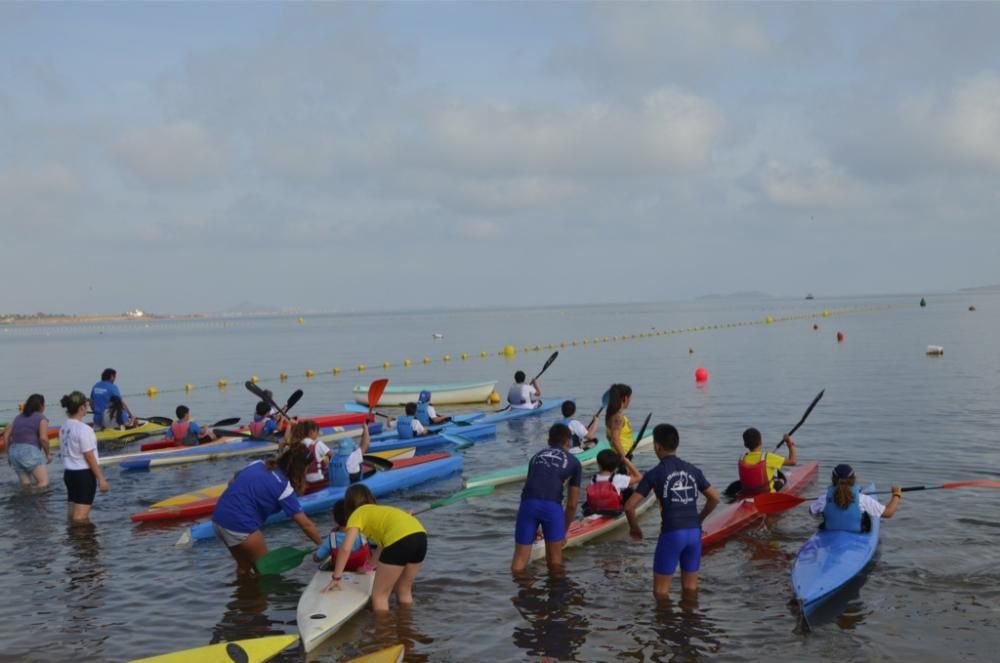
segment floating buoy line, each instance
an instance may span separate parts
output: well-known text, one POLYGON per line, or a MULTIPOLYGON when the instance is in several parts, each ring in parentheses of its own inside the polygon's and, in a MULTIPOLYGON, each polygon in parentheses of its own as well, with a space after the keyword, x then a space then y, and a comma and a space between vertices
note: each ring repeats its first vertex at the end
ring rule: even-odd
MULTIPOLYGON (((654 327, 649 331, 608 336, 584 337, 556 342, 523 345, 520 351, 526 353, 557 349, 561 351, 578 347, 673 336, 684 334, 799 321, 849 314, 883 311, 894 307, 891 305, 825 310, 816 313, 777 317, 768 315, 761 319, 729 322, 681 328, 661 329, 654 327)), ((254 383, 287 382, 292 374, 311 380, 325 374, 334 380, 344 374, 343 367, 337 366, 321 371, 311 368, 300 369, 293 373, 283 371, 273 378, 252 375, 236 380, 233 384, 242 384, 246 379, 254 383)), ((219 378, 214 384, 199 384, 187 383, 180 387, 171 389, 162 389, 151 385, 141 392, 125 393, 125 397, 146 396, 152 399, 162 394, 186 393, 205 388, 227 389, 231 378, 219 378)), ((416 363, 412 358, 405 358, 397 361, 388 360, 369 362, 358 362, 349 373, 363 375, 378 367, 384 372, 398 368, 413 369, 416 363)), ((495 352, 481 350, 477 356, 482 360, 492 357, 509 359, 517 355, 520 349, 515 344, 508 344, 495 352)), ((445 353, 436 361, 447 365, 453 362, 453 354, 445 353)), ((469 361, 475 354, 467 352, 461 352, 456 355, 462 361, 469 361)), ((429 356, 423 356, 419 363, 425 366, 437 363, 429 356)), ((17 411, 18 406, 0 408, 0 412, 17 411)), ((693 354, 693 347, 687 350, 693 354)))

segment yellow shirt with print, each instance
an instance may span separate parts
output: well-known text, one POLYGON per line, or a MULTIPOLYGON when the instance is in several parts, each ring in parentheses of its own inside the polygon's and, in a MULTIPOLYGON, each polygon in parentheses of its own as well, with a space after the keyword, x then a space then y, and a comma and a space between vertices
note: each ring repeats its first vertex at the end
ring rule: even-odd
MULTIPOLYGON (((775 492, 774 487, 774 481, 775 473, 782 468, 786 459, 782 456, 774 453, 768 452, 766 458, 766 470, 770 492, 775 492)), ((753 465, 760 462, 760 451, 752 452, 745 455, 743 462, 748 465, 753 465)))
POLYGON ((352 513, 346 524, 346 528, 357 528, 368 539, 384 549, 409 535, 426 531, 418 520, 410 514, 395 507, 371 504, 367 504, 359 507, 352 513))

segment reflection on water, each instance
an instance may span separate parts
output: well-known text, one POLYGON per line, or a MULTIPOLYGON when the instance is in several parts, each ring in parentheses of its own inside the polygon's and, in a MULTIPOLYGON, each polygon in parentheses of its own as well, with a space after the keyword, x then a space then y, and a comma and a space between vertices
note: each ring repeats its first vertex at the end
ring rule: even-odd
POLYGON ((432 659, 428 654, 415 652, 417 644, 426 645, 433 643, 434 639, 419 631, 414 626, 412 606, 403 606, 397 604, 394 610, 388 613, 373 613, 374 628, 373 641, 374 648, 378 649, 393 643, 401 643, 406 647, 405 661, 415 663, 423 663, 432 659))
POLYGON ((65 548, 69 554, 66 559, 65 573, 67 580, 65 601, 67 609, 67 621, 64 631, 70 640, 77 635, 81 642, 88 637, 87 652, 100 658, 105 638, 93 639, 93 634, 101 631, 100 609, 104 607, 107 596, 105 585, 108 578, 108 571, 101 559, 101 546, 96 527, 92 522, 81 523, 68 523, 66 527, 65 548))
POLYGON ((653 661, 686 662, 690 661, 709 660, 719 651, 720 644, 714 623, 699 609, 698 593, 685 593, 679 602, 664 600, 656 602, 652 627, 657 636, 651 657, 653 661))
POLYGON ((281 596, 288 594, 298 596, 303 589, 303 585, 297 581, 277 576, 247 576, 236 578, 231 584, 233 591, 232 597, 226 604, 226 609, 221 620, 215 626, 212 633, 212 643, 256 637, 284 634, 287 630, 282 624, 271 619, 268 612, 269 598, 276 600, 281 596), (278 624, 277 629, 273 625, 278 624))
POLYGON ((559 660, 574 660, 580 647, 585 641, 589 632, 589 620, 586 613, 586 603, 583 589, 565 574, 552 573, 538 578, 525 574, 515 574, 514 581, 520 589, 512 600, 514 606, 527 623, 515 626, 513 633, 513 641, 516 646, 526 651, 529 655, 550 657, 559 660))
MULTIPOLYGON (((852 630, 864 623, 869 612, 860 597, 860 593, 869 576, 869 572, 877 563, 877 556, 875 561, 869 565, 868 569, 851 580, 842 587, 811 612, 807 621, 801 618, 796 628, 796 632, 807 632, 814 628, 833 623, 843 630, 852 630)), ((801 610, 797 602, 790 602, 791 611, 794 615, 801 616, 801 610)))

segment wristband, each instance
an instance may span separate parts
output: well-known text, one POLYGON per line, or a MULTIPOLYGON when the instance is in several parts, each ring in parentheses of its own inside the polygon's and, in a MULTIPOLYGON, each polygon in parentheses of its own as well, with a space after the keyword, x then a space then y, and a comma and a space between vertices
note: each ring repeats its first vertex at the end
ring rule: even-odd
POLYGON ((332 578, 333 581, 340 581, 342 578, 342 576, 333 575, 332 578))
POLYGON ((894 493, 891 496, 901 500, 902 498, 902 494, 900 493, 894 493))

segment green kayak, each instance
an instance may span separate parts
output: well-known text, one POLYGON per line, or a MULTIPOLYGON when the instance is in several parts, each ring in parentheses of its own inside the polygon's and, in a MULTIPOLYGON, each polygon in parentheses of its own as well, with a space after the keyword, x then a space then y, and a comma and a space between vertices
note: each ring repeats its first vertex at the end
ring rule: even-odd
MULTIPOLYGON (((462 482, 466 488, 473 488, 483 486, 496 486, 523 481, 526 477, 528 472, 528 463, 519 466, 498 470, 494 472, 466 479, 462 482)), ((607 440, 603 440, 592 448, 574 455, 584 467, 596 464, 596 458, 600 451, 610 448, 610 444, 607 440)), ((635 451, 639 451, 652 446, 652 434, 650 433, 640 440, 635 446, 635 451)))

